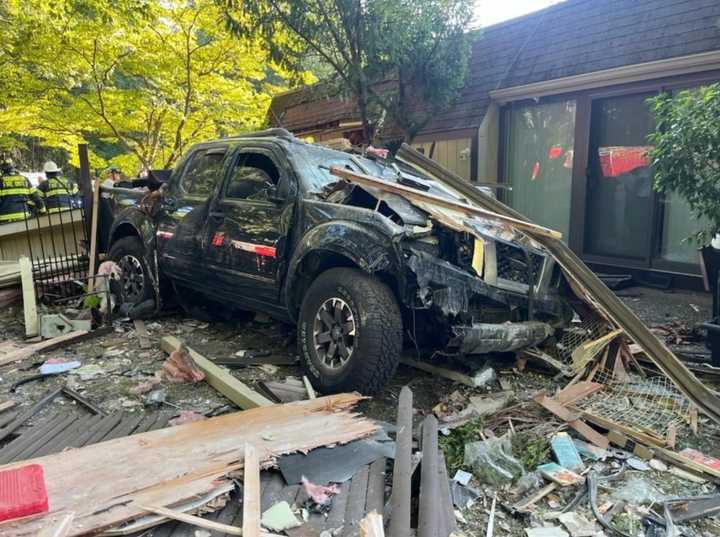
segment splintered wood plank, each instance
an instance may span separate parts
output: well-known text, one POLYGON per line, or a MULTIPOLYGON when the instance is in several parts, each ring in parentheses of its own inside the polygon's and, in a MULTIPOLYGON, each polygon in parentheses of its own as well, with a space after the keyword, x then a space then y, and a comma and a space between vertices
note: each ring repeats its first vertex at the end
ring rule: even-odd
MULTIPOLYGON (((199 368, 205 373, 207 382, 226 397, 241 408, 246 409, 273 405, 273 402, 250 388, 228 372, 197 352, 187 347, 190 356, 199 368)), ((161 341, 161 348, 169 354, 179 348, 183 342, 172 336, 166 336, 161 341)))
POLYGON ((257 450, 252 444, 246 442, 244 450, 244 467, 243 472, 244 476, 243 489, 243 519, 242 534, 245 537, 260 537, 260 514, 261 503, 260 498, 261 494, 260 485, 260 465, 257 450))
POLYGON ((342 533, 343 537, 355 537, 359 535, 359 524, 365 513, 367 491, 369 472, 369 466, 365 466, 355 474, 352 479, 350 489, 345 516, 345 522, 342 533))
MULTIPOLYGON (((157 506, 174 506, 208 494, 227 484, 223 479, 243 468, 241 446, 248 442, 256 446, 264 462, 286 454, 332 444, 341 444, 368 436, 378 429, 374 423, 352 412, 352 407, 363 398, 355 394, 341 394, 291 404, 257 408, 174 427, 138 434, 1 467, 0 471, 31 463, 43 466, 47 492, 54 511, 76 512, 69 536, 73 537, 102 531, 143 515, 140 505, 157 506)), ((42 523, 42 518, 30 520, 26 519, 4 523, 0 528, 3 537, 25 537, 36 534, 42 523)))

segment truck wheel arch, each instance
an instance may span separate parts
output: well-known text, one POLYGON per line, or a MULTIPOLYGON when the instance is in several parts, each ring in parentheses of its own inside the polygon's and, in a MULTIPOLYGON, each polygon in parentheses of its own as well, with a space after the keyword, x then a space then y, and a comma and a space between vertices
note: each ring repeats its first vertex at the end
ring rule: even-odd
POLYGON ((283 291, 290 316, 296 320, 305 293, 317 276, 330 269, 339 267, 356 268, 380 278, 391 287, 398 299, 398 303, 402 303, 398 294, 398 262, 395 252, 390 245, 384 245, 380 235, 376 236, 369 229, 354 229, 352 224, 348 227, 343 226, 343 240, 339 241, 330 226, 319 226, 311 230, 309 234, 300 241, 298 249, 290 262, 283 291))
POLYGON ((134 236, 139 238, 142 240, 141 234, 136 227, 128 222, 123 222, 113 229, 110 238, 109 247, 120 239, 125 237, 134 236))

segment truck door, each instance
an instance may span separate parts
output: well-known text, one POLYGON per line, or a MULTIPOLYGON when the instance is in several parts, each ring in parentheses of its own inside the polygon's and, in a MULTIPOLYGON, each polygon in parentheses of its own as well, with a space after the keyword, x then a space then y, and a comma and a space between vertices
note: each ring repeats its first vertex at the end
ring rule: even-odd
POLYGON ((228 148, 224 146, 201 147, 193 151, 181 166, 178 179, 172 181, 166 199, 166 215, 160 222, 157 229, 158 249, 163 269, 169 276, 198 290, 208 290, 212 285, 212 280, 208 278, 203 257, 203 247, 207 231, 206 224, 211 202, 222 180, 228 148))
POLYGON ((209 231, 205 256, 209 271, 214 275, 224 290, 239 304, 271 311, 279 306, 280 285, 284 269, 286 237, 291 220, 296 189, 293 177, 278 164, 278 158, 269 147, 246 147, 238 149, 233 158, 227 178, 211 211, 208 223, 209 231))

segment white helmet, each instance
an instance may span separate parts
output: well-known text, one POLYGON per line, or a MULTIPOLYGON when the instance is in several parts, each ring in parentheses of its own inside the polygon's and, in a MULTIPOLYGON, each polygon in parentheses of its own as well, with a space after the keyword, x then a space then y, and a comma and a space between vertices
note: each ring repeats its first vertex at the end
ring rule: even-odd
POLYGON ((48 173, 56 173, 61 171, 60 169, 54 161, 46 161, 43 167, 43 172, 48 173))

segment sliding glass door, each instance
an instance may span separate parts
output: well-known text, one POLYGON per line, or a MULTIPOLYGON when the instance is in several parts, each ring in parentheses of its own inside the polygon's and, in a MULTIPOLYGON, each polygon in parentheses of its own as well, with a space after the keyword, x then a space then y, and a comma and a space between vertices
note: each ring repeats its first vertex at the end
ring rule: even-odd
POLYGON ((653 221, 655 197, 652 187, 652 174, 648 154, 651 148, 647 141, 648 134, 654 130, 654 119, 645 101, 651 94, 636 95, 599 99, 593 102, 590 129, 590 146, 588 162, 587 191, 584 250, 586 254, 633 264, 647 264, 651 254, 651 243, 654 226, 653 221))
POLYGON ((575 120, 575 100, 564 100, 550 103, 513 106, 505 116, 506 138, 505 180, 512 188, 507 194, 507 201, 514 208, 536 223, 560 231, 566 239, 569 231, 575 120))

